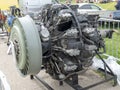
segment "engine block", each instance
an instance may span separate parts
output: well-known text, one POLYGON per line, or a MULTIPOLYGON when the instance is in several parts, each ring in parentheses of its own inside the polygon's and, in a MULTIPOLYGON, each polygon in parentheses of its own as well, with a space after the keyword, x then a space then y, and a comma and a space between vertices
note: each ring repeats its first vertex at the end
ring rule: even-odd
POLYGON ((84 15, 79 15, 76 11, 78 10, 75 10, 76 6, 74 5, 68 5, 60 4, 56 3, 58 4, 47 4, 41 7, 38 12, 34 12, 33 16, 26 16, 14 19, 13 26, 11 32, 10 40, 13 44, 14 49, 13 49, 16 62, 17 66, 18 69, 23 76, 30 75, 34 75, 38 74, 41 68, 45 68, 46 72, 50 74, 53 78, 60 80, 64 80, 67 76, 72 75, 75 73, 80 73, 78 72, 84 71, 90 66, 92 65, 92 60, 95 55, 96 55, 96 50, 98 53, 101 48, 105 51, 105 46, 104 42, 103 37, 109 37, 112 35, 111 31, 101 31, 105 33, 103 34, 97 30, 97 27, 95 27, 89 23, 89 21, 88 17, 84 15))

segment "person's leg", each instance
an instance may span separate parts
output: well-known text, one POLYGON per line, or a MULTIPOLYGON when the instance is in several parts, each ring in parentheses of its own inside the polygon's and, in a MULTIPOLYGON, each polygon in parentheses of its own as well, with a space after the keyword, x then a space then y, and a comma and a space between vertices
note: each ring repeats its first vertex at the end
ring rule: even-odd
POLYGON ((0 27, 2 30, 2 24, 0 19, 0 27))
POLYGON ((1 31, 5 31, 3 29, 3 24, 1 28, 3 30, 1 31))
POLYGON ((4 31, 3 28, 3 21, 1 21, 1 27, 2 31, 4 31))

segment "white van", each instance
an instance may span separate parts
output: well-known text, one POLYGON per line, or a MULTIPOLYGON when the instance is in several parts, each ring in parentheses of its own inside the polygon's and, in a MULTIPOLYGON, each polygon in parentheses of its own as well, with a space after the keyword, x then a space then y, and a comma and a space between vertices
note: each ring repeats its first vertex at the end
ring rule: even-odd
POLYGON ((34 12, 39 11, 40 7, 46 4, 51 4, 52 2, 52 0, 43 0, 45 1, 41 0, 18 0, 19 7, 23 14, 28 14, 30 12, 34 12))

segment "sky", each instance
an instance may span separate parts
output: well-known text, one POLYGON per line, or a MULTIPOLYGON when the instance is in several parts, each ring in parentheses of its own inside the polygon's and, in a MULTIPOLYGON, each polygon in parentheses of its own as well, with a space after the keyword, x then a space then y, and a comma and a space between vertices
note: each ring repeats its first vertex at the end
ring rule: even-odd
POLYGON ((10 8, 8 7, 10 6, 17 5, 17 0, 0 0, 0 8, 5 10, 10 8))

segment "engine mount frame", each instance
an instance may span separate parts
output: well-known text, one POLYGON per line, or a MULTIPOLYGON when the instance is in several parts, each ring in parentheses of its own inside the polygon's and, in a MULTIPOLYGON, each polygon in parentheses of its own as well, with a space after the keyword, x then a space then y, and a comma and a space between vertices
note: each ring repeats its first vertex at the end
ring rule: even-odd
MULTIPOLYGON (((97 82, 94 84, 84 87, 80 86, 78 80, 78 74, 76 74, 72 75, 63 81, 59 81, 59 85, 62 86, 64 83, 65 82, 69 85, 75 90, 87 90, 96 86, 102 84, 111 80, 114 80, 113 86, 116 86, 117 84, 117 77, 110 68, 101 56, 96 50, 96 53, 102 62, 103 62, 104 66, 104 70, 100 70, 103 74, 104 72, 104 75, 105 79, 99 82, 97 82), (110 76, 111 77, 107 78, 108 74, 110 76), (107 70, 108 68, 109 72, 107 70)), ((55 90, 43 80, 41 80, 43 79, 36 75, 30 75, 30 79, 33 80, 34 78, 34 77, 40 82, 49 90, 55 90)))

